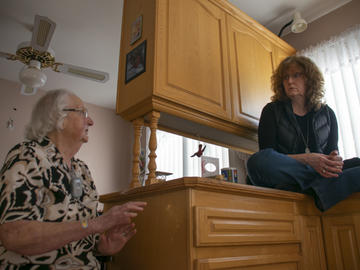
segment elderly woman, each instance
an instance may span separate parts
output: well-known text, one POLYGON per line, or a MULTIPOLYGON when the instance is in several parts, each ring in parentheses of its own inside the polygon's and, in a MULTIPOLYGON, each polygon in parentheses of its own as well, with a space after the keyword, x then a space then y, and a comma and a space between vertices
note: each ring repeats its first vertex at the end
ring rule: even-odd
POLYGON ((258 132, 259 144, 260 151, 251 156, 248 162, 249 181, 255 185, 305 193, 314 196, 316 205, 320 210, 325 211, 354 192, 360 191, 360 167, 346 168, 338 151, 338 130, 337 121, 334 113, 328 105, 322 103, 324 92, 324 79, 317 66, 308 58, 300 56, 291 56, 282 61, 272 77, 272 89, 275 93, 271 102, 264 107, 261 115, 258 132))
POLYGON ((0 175, 0 261, 1 269, 99 269, 100 265, 95 255, 110 255, 120 251, 125 244, 136 232, 132 219, 142 210, 147 203, 141 202, 131 202, 112 208, 101 216, 97 215, 98 194, 88 168, 85 163, 73 157, 79 150, 82 144, 88 142, 88 129, 94 124, 83 103, 77 96, 66 90, 55 90, 49 92, 40 99, 33 111, 31 121, 26 132, 27 141, 17 145, 11 149, 7 156, 0 175))

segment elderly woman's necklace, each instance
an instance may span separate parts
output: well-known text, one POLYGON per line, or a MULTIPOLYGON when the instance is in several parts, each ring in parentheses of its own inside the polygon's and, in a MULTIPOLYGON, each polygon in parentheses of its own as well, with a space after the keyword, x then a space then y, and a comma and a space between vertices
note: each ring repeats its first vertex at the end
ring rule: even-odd
MULTIPOLYGON (((301 137, 304 143, 305 147, 305 153, 309 153, 311 152, 308 145, 309 135, 309 120, 307 117, 306 122, 306 131, 307 135, 306 136, 306 141, 305 138, 301 129, 301 127, 300 130, 301 137)), ((298 126, 300 127, 300 125, 298 126)), ((299 122, 298 123, 299 125, 299 122)))
POLYGON ((73 165, 72 163, 70 172, 71 178, 70 182, 71 186, 71 194, 75 200, 79 203, 80 207, 79 211, 81 214, 79 212, 80 221, 80 223, 83 228, 87 228, 88 226, 88 220, 86 216, 84 204, 81 202, 80 197, 82 196, 83 192, 83 186, 82 179, 76 175, 75 169, 73 165))
POLYGON ((81 196, 83 192, 83 189, 82 182, 81 178, 76 175, 74 167, 71 164, 70 176, 71 174, 70 186, 71 184, 71 194, 75 199, 79 199, 81 196))

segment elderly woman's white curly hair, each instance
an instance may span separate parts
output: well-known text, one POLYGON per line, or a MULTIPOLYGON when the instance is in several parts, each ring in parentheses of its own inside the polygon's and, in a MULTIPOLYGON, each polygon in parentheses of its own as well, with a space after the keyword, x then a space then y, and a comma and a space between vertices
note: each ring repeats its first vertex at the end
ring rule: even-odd
POLYGON ((62 110, 68 106, 69 97, 75 94, 67 90, 63 89, 58 89, 56 90, 48 91, 44 96, 40 98, 33 109, 31 118, 30 122, 27 126, 25 132, 25 138, 29 140, 40 140, 44 137, 50 132, 57 130, 61 130, 62 128, 63 121, 67 114, 67 113, 62 110))

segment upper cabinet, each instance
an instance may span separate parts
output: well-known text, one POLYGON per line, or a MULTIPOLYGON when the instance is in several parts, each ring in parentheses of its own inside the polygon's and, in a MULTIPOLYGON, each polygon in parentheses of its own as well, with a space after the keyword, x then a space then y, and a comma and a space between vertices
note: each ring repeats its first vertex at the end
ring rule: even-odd
POLYGON ((273 53, 273 47, 271 42, 263 36, 241 21, 231 16, 227 16, 228 22, 229 52, 229 56, 231 67, 230 75, 231 81, 231 91, 233 99, 233 103, 232 112, 234 121, 240 124, 253 126, 257 124, 257 120, 259 119, 262 107, 268 102, 271 95, 270 80, 274 68, 273 53))
POLYGON ((238 124, 252 127, 257 126, 261 113, 262 109, 269 101, 272 94, 271 87, 271 77, 274 70, 283 59, 295 52, 293 48, 289 46, 280 39, 263 31, 258 25, 250 24, 248 21, 232 15, 227 15, 227 25, 229 49, 230 73, 229 71, 231 85, 232 107, 232 120, 238 124))
POLYGON ((154 95, 187 107, 192 110, 211 115, 223 119, 230 119, 231 115, 228 69, 228 59, 226 41, 226 13, 219 7, 206 0, 188 0, 174 1, 158 1, 159 6, 157 20, 157 46, 155 50, 157 57, 157 68, 154 95))
MULTIPOLYGON (((213 132, 203 132, 201 128, 197 129, 198 125, 208 127, 238 136, 254 142, 257 138, 257 126, 262 107, 270 101, 271 91, 270 77, 272 73, 282 58, 295 53, 294 49, 255 21, 226 1, 221 0, 126 0, 124 2, 117 102, 117 112, 126 119, 133 120, 142 117, 151 111, 155 111, 194 123, 193 127, 195 136, 210 137, 213 132), (126 60, 134 49, 146 39, 146 71, 132 80, 125 83, 126 60), (132 28, 138 17, 142 15, 142 32, 139 40, 131 45, 132 28)), ((163 122, 161 116, 158 124, 190 134, 192 130, 184 130, 175 123, 163 122)), ((256 145, 244 141, 236 145, 255 152, 256 145)), ((232 146, 234 139, 229 142, 221 141, 232 146)))

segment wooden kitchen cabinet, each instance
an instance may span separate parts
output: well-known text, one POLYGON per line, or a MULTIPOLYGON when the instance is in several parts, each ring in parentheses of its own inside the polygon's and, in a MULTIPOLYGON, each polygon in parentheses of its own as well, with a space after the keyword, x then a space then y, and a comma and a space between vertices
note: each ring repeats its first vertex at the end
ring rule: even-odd
POLYGON ((325 241, 325 246, 328 262, 328 270, 337 270, 360 269, 360 193, 351 195, 350 199, 342 201, 326 212, 322 218, 323 224, 323 229, 325 241))
POLYGON ((325 270, 326 263, 321 244, 323 241, 321 231, 320 213, 315 207, 311 198, 302 194, 231 183, 211 179, 195 178, 184 178, 133 189, 124 194, 114 193, 102 196, 101 200, 105 205, 105 211, 114 205, 131 200, 142 200, 148 203, 144 212, 139 214, 135 219, 137 233, 127 244, 123 250, 113 257, 112 262, 108 264, 109 269, 148 270, 189 270, 212 269, 311 270, 325 270))
POLYGON ((195 177, 187 177, 179 179, 132 189, 125 193, 113 193, 101 196, 105 211, 115 205, 130 201, 140 200, 148 203, 144 211, 135 218, 137 233, 113 259, 108 265, 110 269, 147 270, 197 270, 201 269, 282 270, 360 270, 360 193, 354 194, 325 212, 320 212, 316 207, 312 198, 303 194, 221 181, 212 179, 195 177))
POLYGON ((324 223, 325 229, 324 231, 326 242, 327 253, 329 254, 328 260, 329 264, 328 270, 339 270, 356 269, 360 269, 360 254, 359 250, 360 242, 360 226, 359 228, 360 220, 360 216, 354 217, 357 219, 356 223, 353 216, 341 216, 341 218, 337 217, 324 217, 324 223))
POLYGON ((269 102, 273 93, 271 89, 271 77, 275 69, 284 58, 294 53, 294 49, 290 47, 281 40, 272 38, 266 33, 260 32, 258 28, 252 26, 235 16, 227 15, 227 27, 229 42, 230 76, 232 100, 232 120, 242 125, 257 126, 261 113, 263 107, 269 102))
POLYGON ((302 232, 301 230, 302 247, 302 251, 304 255, 303 265, 304 269, 325 270, 327 269, 322 229, 322 224, 320 216, 302 216, 298 218, 301 223, 302 232))
POLYGON ((155 48, 158 62, 155 84, 153 95, 185 107, 192 111, 200 112, 225 120, 230 119, 230 97, 228 71, 228 61, 226 35, 226 14, 221 8, 206 0, 185 0, 181 1, 157 1, 159 6, 157 20, 159 32, 158 46, 155 48))
POLYGON ((273 44, 273 50, 274 60, 273 62, 275 66, 275 68, 280 64, 282 60, 283 60, 290 55, 294 54, 296 52, 292 50, 292 49, 285 46, 281 46, 280 44, 273 44))
POLYGON ((228 21, 229 50, 231 69, 230 68, 231 82, 231 90, 233 98, 232 115, 234 121, 240 124, 256 126, 259 119, 263 106, 270 101, 271 91, 271 77, 274 67, 272 43, 267 39, 236 18, 229 15, 228 21))
MULTIPOLYGON (((192 122, 193 131, 169 124, 161 115, 158 125, 200 137, 210 136, 213 132, 204 132, 196 125, 201 125, 226 132, 256 142, 257 138, 257 126, 261 109, 270 99, 271 94, 270 77, 280 58, 295 53, 293 48, 225 0, 124 0, 117 101, 117 113, 131 121, 143 117, 153 111, 158 111, 162 115, 169 115, 192 122), (145 40, 147 45, 146 72, 125 84, 126 55, 145 40), (132 23, 141 15, 143 19, 142 38, 134 44, 130 44, 132 23)), ((257 151, 256 143, 251 144, 245 141, 236 145, 250 151, 257 151)), ((235 140, 230 139, 224 144, 232 145, 235 140)))
POLYGON ((183 135, 238 149, 250 153, 258 151, 257 136, 257 128, 261 110, 270 99, 271 93, 270 76, 282 58, 295 53, 295 49, 225 0, 125 0, 124 3, 116 111, 124 118, 133 122, 135 138, 133 153, 133 176, 131 187, 139 186, 138 176, 139 138, 142 123, 151 127, 149 165, 149 175, 147 184, 156 182, 155 176, 156 166, 156 131, 158 127, 183 135), (146 41, 146 51, 145 72, 125 83, 127 54, 146 41), (131 44, 132 26, 142 16, 142 38, 131 44))
POLYGON ((230 119, 230 97, 228 73, 228 58, 227 54, 225 12, 217 6, 206 0, 161 1, 149 0, 132 0, 124 2, 124 11, 118 89, 117 110, 125 119, 132 120, 154 110, 168 113, 196 120, 196 113, 215 117, 219 119, 230 119), (146 72, 132 81, 126 84, 124 79, 126 54, 144 40, 147 40, 147 51, 146 72), (131 25, 139 15, 143 15, 143 38, 133 46, 129 46, 131 25), (139 108, 140 102, 144 105, 139 108))

